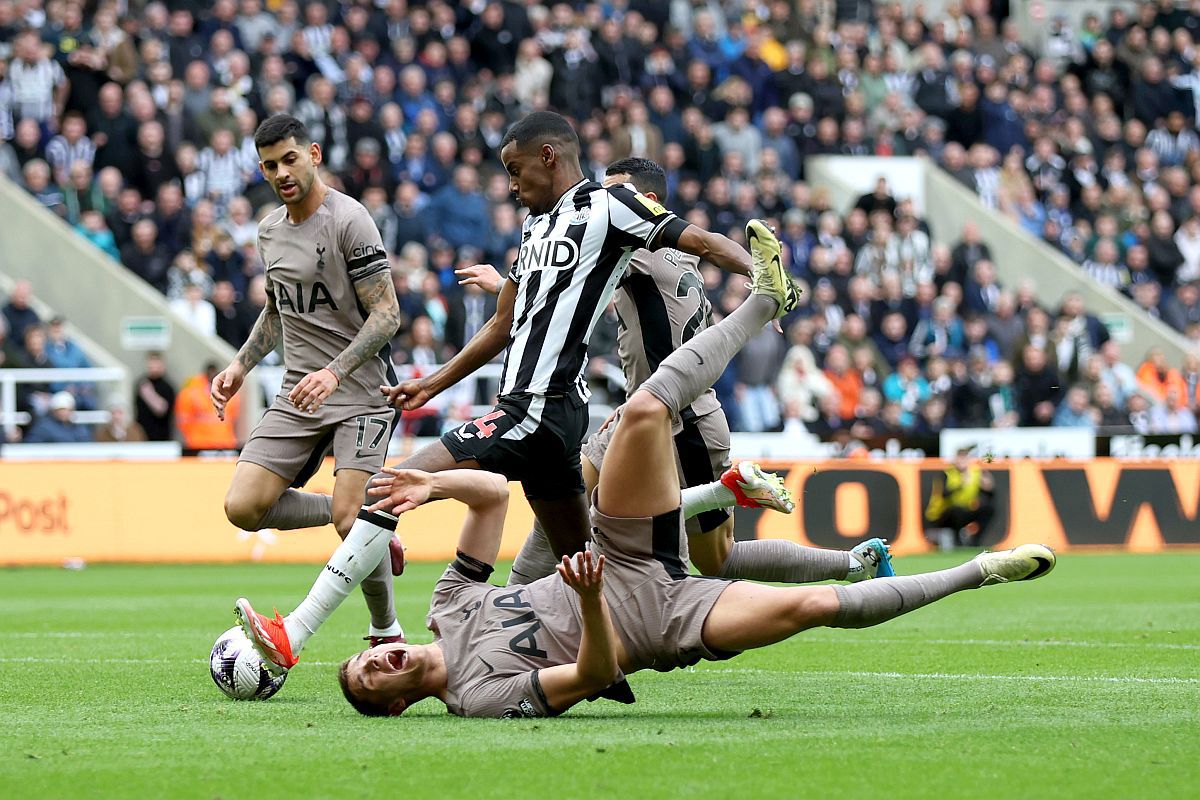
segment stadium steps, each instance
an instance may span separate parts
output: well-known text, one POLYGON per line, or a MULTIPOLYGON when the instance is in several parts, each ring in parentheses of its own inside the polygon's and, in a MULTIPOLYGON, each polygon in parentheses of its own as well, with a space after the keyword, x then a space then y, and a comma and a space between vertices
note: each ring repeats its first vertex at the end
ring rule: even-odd
POLYGON ((805 161, 809 185, 828 188, 834 208, 843 212, 853 206, 859 197, 873 189, 878 176, 885 176, 896 198, 912 196, 920 213, 927 219, 934 241, 953 246, 960 238, 964 222, 975 221, 992 254, 1000 284, 1012 290, 1026 277, 1036 282, 1038 300, 1047 308, 1057 308, 1065 292, 1076 291, 1083 297, 1088 312, 1101 318, 1122 347, 1124 360, 1136 366, 1152 346, 1162 347, 1170 363, 1179 364, 1190 350, 1187 339, 1164 322, 1147 316, 1132 300, 1091 280, 1074 261, 1027 233, 1003 213, 986 208, 973 193, 927 159, 912 157, 866 157, 816 156, 805 161))
MULTIPOLYGON (((37 287, 35 283, 35 292, 30 305, 42 321, 47 323, 56 316, 61 316, 67 319, 66 328, 70 338, 81 348, 94 367, 126 368, 125 364, 74 323, 68 315, 60 309, 47 304, 37 292, 37 287)), ((4 271, 3 267, 6 263, 0 255, 0 305, 5 304, 17 280, 14 276, 4 271)), ((129 384, 128 380, 120 389, 122 398, 127 399, 129 384)), ((0 253, 4 251, 0 242, 0 253)))
MULTIPOLYGON (((99 365, 125 365, 132 379, 144 372, 145 349, 127 349, 123 340, 124 322, 136 318, 166 320, 170 330, 169 346, 164 349, 170 380, 179 387, 211 360, 224 367, 236 352, 219 337, 202 335, 174 313, 163 295, 80 236, 11 181, 0 176, 0 271, 13 280, 26 279, 32 282, 35 296, 48 307, 68 318, 77 332, 86 331, 86 352, 99 365)), ((248 379, 244 392, 243 422, 258 418, 262 404, 248 379)))

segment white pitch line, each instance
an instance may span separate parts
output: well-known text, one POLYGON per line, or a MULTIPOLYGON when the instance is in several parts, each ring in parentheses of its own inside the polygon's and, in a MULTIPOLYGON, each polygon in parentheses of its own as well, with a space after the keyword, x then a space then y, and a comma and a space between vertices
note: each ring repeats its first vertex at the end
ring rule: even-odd
POLYGON ((1200 651, 1200 644, 1153 642, 1102 642, 1063 640, 1001 640, 979 639, 948 639, 848 638, 835 638, 826 636, 797 639, 798 643, 803 641, 838 644, 870 645, 874 644, 895 645, 953 645, 1007 647, 1067 647, 1107 649, 1112 648, 1155 649, 1200 651))
POLYGON ((734 668, 715 669, 693 668, 694 673, 740 674, 753 673, 838 678, 847 677, 862 678, 913 679, 961 681, 1001 681, 1136 684, 1181 685, 1200 685, 1200 678, 1117 676, 1030 675, 1008 675, 953 673, 920 673, 852 671, 800 671, 772 670, 753 668, 739 670, 734 668))
POLYGON ((1200 679, 1193 678, 1121 676, 1023 675, 1009 675, 934 673, 866 672, 828 672, 829 677, 838 676, 947 680, 989 680, 1043 682, 1074 682, 1135 684, 1191 685, 1200 684, 1200 679))
MULTIPOLYGON (((826 643, 842 645, 934 645, 1008 647, 1063 647, 1104 649, 1113 648, 1200 651, 1200 644, 1157 642, 1105 642, 1062 640, 1005 640, 983 639, 924 639, 832 637, 828 636, 805 636, 795 641, 799 642, 826 643)), ((0 632, 0 638, 30 639, 139 638, 179 638, 180 632, 169 633, 80 631, 48 631, 44 632, 0 632)))
POLYGON ((179 636, 179 632, 157 634, 140 632, 122 631, 113 632, 97 631, 47 631, 43 632, 0 632, 0 638, 14 638, 27 639, 50 638, 64 639, 87 638, 164 638, 169 637, 175 639, 179 636))
MULTIPOLYGON (((34 664, 58 664, 67 665, 83 663, 92 664, 139 664, 143 665, 162 664, 178 665, 183 664, 208 664, 210 659, 155 659, 133 658, 75 658, 71 657, 55 658, 33 657, 0 657, 0 664, 7 663, 19 664, 23 663, 34 664)), ((327 667, 340 666, 341 661, 304 661, 306 666, 327 667)))
MULTIPOLYGON (((1200 678, 1116 676, 1030 675, 1012 675, 949 673, 908 673, 889 671, 794 671, 753 668, 740 669, 732 668, 692 668, 687 671, 699 674, 759 674, 792 675, 797 677, 917 679, 926 680, 971 681, 1000 681, 1090 683, 1169 685, 1200 685, 1200 678)), ((166 664, 177 665, 181 663, 204 664, 208 659, 188 659, 184 662, 168 659, 135 659, 113 658, 56 659, 33 657, 0 657, 0 663, 26 664, 166 664)), ((305 665, 316 667, 331 667, 341 665, 339 661, 309 661, 305 665)))

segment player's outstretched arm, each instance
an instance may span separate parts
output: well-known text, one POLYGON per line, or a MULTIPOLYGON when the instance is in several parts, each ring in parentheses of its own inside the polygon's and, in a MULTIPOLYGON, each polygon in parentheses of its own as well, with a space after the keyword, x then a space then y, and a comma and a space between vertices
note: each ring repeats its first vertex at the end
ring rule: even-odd
POLYGON ((467 506, 468 511, 459 540, 458 551, 490 566, 495 563, 501 542, 508 502, 508 482, 503 476, 482 470, 451 470, 435 473, 386 467, 382 471, 390 477, 379 476, 373 479, 367 494, 379 498, 369 509, 400 515, 431 500, 454 499, 467 506))
POLYGON ((582 623, 582 634, 576 663, 542 669, 538 676, 548 704, 557 712, 565 711, 571 706, 606 689, 620 678, 617 638, 603 593, 604 556, 586 552, 576 554, 573 560, 565 556, 557 567, 560 578, 579 595, 582 623))
POLYGON ((210 388, 210 396, 218 417, 223 420, 226 405, 239 390, 247 373, 277 347, 282 337, 282 324, 271 285, 269 280, 266 285, 266 303, 246 341, 239 350, 234 359, 224 370, 215 376, 210 388))
POLYGON ((725 271, 747 276, 751 275, 751 257, 745 249, 722 234, 706 231, 695 225, 689 225, 679 236, 677 249, 705 260, 725 271))
POLYGON ((423 379, 405 381, 396 386, 382 386, 381 390, 391 404, 406 410, 413 410, 421 407, 436 395, 453 386, 496 357, 509 344, 515 306, 516 288, 512 281, 504 281, 504 285, 500 292, 495 313, 481 328, 465 347, 437 372, 423 379))
POLYGON ((395 334, 400 324, 400 311, 390 270, 385 270, 358 280, 354 285, 359 303, 369 314, 351 343, 326 367, 299 380, 288 397, 294 406, 303 411, 315 411, 336 389, 344 379, 379 353, 395 334))

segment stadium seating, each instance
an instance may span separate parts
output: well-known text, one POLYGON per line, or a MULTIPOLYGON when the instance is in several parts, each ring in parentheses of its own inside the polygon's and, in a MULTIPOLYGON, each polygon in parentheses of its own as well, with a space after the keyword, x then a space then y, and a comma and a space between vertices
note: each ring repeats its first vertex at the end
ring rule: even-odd
MULTIPOLYGON (((785 321, 786 339, 757 341, 716 386, 733 424, 743 430, 811 430, 826 436, 926 433, 961 425, 1051 424, 1070 384, 1088 387, 1088 411, 1074 420, 1129 428, 1123 393, 1113 409, 1089 376, 1113 350, 1101 313, 1134 365, 1157 343, 1183 380, 1184 407, 1200 407, 1195 364, 1184 356, 1200 346, 1200 144, 1194 128, 1200 101, 1200 68, 1192 68, 1200 15, 1150 10, 1126 23, 1088 18, 1077 32, 1061 20, 1037 37, 1038 51, 978 3, 931 7, 925 19, 912 18, 910 4, 776 2, 755 14, 743 3, 520 4, 394 3, 348 3, 310 18, 285 1, 246 16, 229 0, 175 6, 150 1, 139 16, 66 13, 71 4, 52 4, 0 29, 0 172, 96 249, 88 262, 117 261, 169 301, 185 347, 169 354, 176 383, 237 347, 262 303, 262 265, 254 248, 255 219, 276 201, 257 173, 251 133, 265 115, 286 111, 304 118, 326 152, 329 182, 363 200, 386 238, 405 321, 394 347, 398 365, 428 369, 448 358, 481 323, 453 280, 453 266, 472 262, 511 263, 519 228, 496 155, 505 128, 528 110, 552 106, 576 119, 590 176, 625 154, 651 157, 666 167, 673 211, 736 238, 747 217, 767 216, 782 233, 793 272, 809 286, 809 303, 785 321), (913 207, 910 187, 895 183, 876 194, 822 171, 819 156, 912 156, 938 166, 928 185, 960 184, 978 196, 983 239, 960 242, 969 203, 913 207), (884 386, 904 355, 914 357, 928 392, 889 398, 884 386), (971 415, 979 394, 1022 394, 1013 407, 1043 408, 1037 415, 971 415), (1060 383, 1044 382, 1017 347, 1027 343, 1046 353, 1060 383), (901 313, 905 328, 890 338, 883 326, 889 310, 901 313), (1061 252, 1062 260, 1014 243, 1021 236, 1061 252), (826 363, 838 343, 848 350, 850 365, 826 363), (832 386, 863 386, 856 399, 831 395, 832 386), (1054 262, 1031 286, 1041 258, 1054 262)), ((607 315, 592 343, 597 399, 618 401, 621 386, 612 376, 615 319, 607 315)), ((739 300, 739 287, 706 269, 708 295, 718 315, 739 300)), ((100 294, 162 314, 166 305, 108 278, 100 294)), ((105 332, 57 296, 54 302, 114 353, 122 352, 105 332)), ((424 427, 452 424, 461 411, 442 410, 424 427)), ((23 250, 18 276, 38 268, 23 250)))

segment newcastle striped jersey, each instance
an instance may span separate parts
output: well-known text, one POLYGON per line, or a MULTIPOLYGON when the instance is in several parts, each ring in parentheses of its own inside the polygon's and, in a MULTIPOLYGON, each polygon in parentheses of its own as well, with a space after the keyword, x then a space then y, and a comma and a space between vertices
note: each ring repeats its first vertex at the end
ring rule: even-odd
POLYGON ((527 218, 523 226, 520 252, 508 276, 517 286, 510 346, 504 364, 499 394, 574 395, 584 402, 590 396, 583 376, 587 342, 601 314, 609 302, 636 249, 674 243, 687 224, 659 204, 626 186, 605 187, 587 179, 568 189, 549 212, 527 218))

